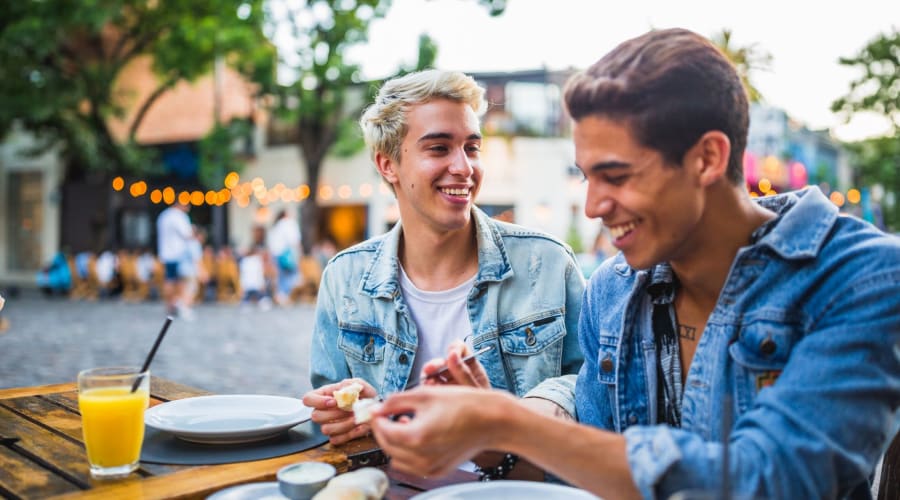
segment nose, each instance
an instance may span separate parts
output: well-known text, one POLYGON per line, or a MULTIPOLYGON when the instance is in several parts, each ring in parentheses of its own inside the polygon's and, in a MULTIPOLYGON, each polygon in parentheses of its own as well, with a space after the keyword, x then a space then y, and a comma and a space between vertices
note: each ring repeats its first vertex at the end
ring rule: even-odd
POLYGON ((591 185, 589 181, 584 210, 587 217, 592 218, 605 218, 612 214, 615 207, 615 203, 608 193, 600 187, 596 185, 591 185))
POLYGON ((467 154, 464 148, 459 148, 456 153, 451 159, 451 163, 449 167, 450 174, 466 177, 470 176, 474 173, 476 159, 470 158, 467 154))

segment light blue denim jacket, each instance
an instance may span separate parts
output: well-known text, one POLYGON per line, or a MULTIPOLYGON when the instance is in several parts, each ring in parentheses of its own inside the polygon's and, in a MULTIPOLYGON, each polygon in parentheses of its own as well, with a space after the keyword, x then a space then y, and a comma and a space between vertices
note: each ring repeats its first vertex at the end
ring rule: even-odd
POLYGON ((868 496, 867 479, 887 443, 900 399, 900 239, 886 235, 859 219, 839 215, 837 209, 815 188, 759 200, 762 205, 780 215, 772 229, 754 244, 740 249, 698 345, 684 388, 682 429, 656 425, 656 353, 651 324, 651 303, 646 290, 653 272, 632 270, 621 255, 607 262, 591 277, 579 327, 580 342, 586 359, 577 379, 575 404, 579 421, 625 434, 631 473, 644 498, 665 498, 683 488, 717 488, 721 481, 723 424, 732 427, 729 442, 730 477, 734 492, 762 498, 785 499, 842 498, 852 493, 868 496), (726 392, 733 399, 733 422, 723 423, 723 403, 726 392))
MULTIPOLYGON (((563 243, 543 233, 491 219, 476 207, 473 211, 478 249, 478 273, 468 297, 468 312, 473 331, 472 345, 476 350, 490 344, 495 348, 479 357, 487 372, 493 387, 521 395, 546 378, 569 374, 573 380, 583 360, 575 331, 580 313, 584 282, 571 250, 563 243)), ((326 266, 319 291, 311 350, 311 381, 314 388, 354 376, 369 382, 383 395, 403 390, 408 382, 418 346, 417 330, 400 289, 398 251, 402 225, 398 223, 391 231, 350 248, 336 255, 326 266)))

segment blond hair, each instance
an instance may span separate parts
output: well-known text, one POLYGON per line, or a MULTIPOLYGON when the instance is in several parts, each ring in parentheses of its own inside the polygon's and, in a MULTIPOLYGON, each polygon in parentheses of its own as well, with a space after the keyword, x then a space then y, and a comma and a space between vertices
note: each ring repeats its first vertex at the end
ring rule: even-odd
POLYGON ((396 162, 400 161, 401 144, 408 130, 406 119, 406 113, 411 106, 426 103, 435 99, 446 99, 467 104, 479 117, 486 111, 487 105, 484 97, 485 90, 477 84, 473 78, 460 72, 433 70, 427 70, 408 74, 385 82, 374 101, 364 112, 359 122, 366 143, 372 156, 380 152, 396 162))

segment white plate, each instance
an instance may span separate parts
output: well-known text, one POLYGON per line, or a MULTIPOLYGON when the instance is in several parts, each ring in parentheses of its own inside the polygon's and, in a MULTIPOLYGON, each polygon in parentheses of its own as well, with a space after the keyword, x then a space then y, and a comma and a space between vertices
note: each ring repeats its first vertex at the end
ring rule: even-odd
POLYGON ((258 441, 272 437, 310 419, 312 408, 305 407, 300 399, 277 396, 255 395, 215 395, 188 398, 167 402, 148 409, 145 414, 145 422, 148 426, 171 433, 183 440, 202 443, 229 444, 258 441))
POLYGON ((528 481, 498 480, 498 481, 466 483, 442 487, 416 495, 410 500, 479 500, 487 498, 494 500, 542 500, 562 498, 569 499, 601 500, 586 491, 566 486, 548 483, 528 481))
POLYGON ((277 482, 260 482, 240 485, 221 490, 208 497, 207 500, 285 500, 288 498, 281 494, 277 482))

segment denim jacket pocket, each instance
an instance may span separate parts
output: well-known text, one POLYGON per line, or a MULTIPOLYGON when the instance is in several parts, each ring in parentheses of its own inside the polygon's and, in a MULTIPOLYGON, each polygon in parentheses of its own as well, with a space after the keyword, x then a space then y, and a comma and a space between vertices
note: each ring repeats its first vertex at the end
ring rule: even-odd
POLYGON ((383 361, 386 342, 382 333, 368 326, 359 325, 339 324, 340 332, 338 339, 338 345, 350 364, 352 369, 353 362, 357 362, 365 364, 376 364, 383 361))
POLYGON ((729 346, 729 353, 735 364, 735 396, 737 405, 740 412, 749 410, 759 392, 769 386, 774 384, 786 364, 795 345, 799 341, 800 335, 799 330, 793 325, 769 321, 760 321, 743 326, 737 341, 729 346))
POLYGON ((504 363, 513 385, 514 391, 519 397, 545 379, 560 375, 563 350, 564 344, 563 340, 566 334, 562 311, 555 311, 538 319, 516 324, 505 330, 501 330, 499 337, 504 363))

